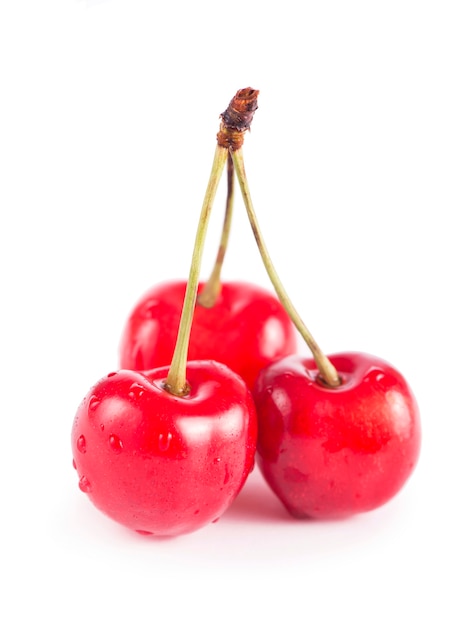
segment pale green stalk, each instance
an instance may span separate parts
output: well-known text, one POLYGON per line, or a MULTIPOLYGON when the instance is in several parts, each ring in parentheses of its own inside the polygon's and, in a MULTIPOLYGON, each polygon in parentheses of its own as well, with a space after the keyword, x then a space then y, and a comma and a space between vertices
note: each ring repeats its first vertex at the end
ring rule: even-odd
POLYGON ((198 224, 190 269, 185 295, 176 344, 168 375, 165 384, 167 390, 174 395, 184 395, 188 390, 186 375, 187 359, 190 335, 196 300, 203 250, 211 212, 219 182, 228 157, 228 149, 217 145, 211 172, 198 224))
POLYGON ((228 244, 233 212, 234 196, 233 164, 229 153, 227 164, 227 194, 225 214, 216 260, 209 278, 206 282, 197 299, 198 304, 207 308, 213 307, 221 290, 221 272, 228 244))
POLYGON ((265 267, 272 284, 283 306, 312 353, 318 368, 320 377, 327 386, 337 387, 341 382, 336 369, 317 344, 289 298, 278 276, 267 250, 254 209, 248 185, 244 164, 242 147, 231 153, 235 171, 240 185, 242 195, 252 230, 265 267))

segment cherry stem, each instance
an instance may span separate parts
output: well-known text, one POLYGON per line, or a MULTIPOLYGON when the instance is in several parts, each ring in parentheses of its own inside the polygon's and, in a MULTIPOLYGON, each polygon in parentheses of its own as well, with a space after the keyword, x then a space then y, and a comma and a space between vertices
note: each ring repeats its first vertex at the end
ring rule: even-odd
POLYGON ((210 308, 214 306, 221 289, 221 272, 228 244, 231 226, 233 212, 234 198, 234 174, 232 158, 229 152, 227 163, 227 194, 225 214, 219 246, 215 262, 211 273, 209 277, 197 298, 197 303, 206 308, 210 308))
POLYGON ((334 366, 317 344, 289 298, 278 276, 267 250, 254 209, 248 185, 243 156, 242 147, 232 150, 231 156, 240 186, 242 195, 252 230, 265 267, 272 284, 283 306, 312 353, 319 371, 319 376, 323 383, 330 387, 336 387, 341 384, 341 380, 334 366))
POLYGON ((186 369, 190 335, 197 294, 203 249, 212 208, 217 190, 228 156, 228 149, 217 144, 216 150, 209 180, 198 224, 189 275, 187 283, 176 343, 169 371, 165 383, 165 388, 173 395, 182 396, 188 393, 189 387, 186 378, 186 369))
MULTIPOLYGON (((210 176, 199 220, 194 246, 190 270, 186 288, 175 347, 167 378, 165 382, 165 389, 170 393, 177 396, 183 396, 189 393, 190 387, 186 379, 189 343, 197 296, 203 249, 208 228, 210 215, 220 180, 231 151, 237 149, 242 146, 245 132, 249 130, 252 119, 257 108, 257 99, 258 91, 249 87, 237 91, 226 110, 221 114, 221 122, 219 131, 217 135, 217 145, 210 176)), ((229 202, 233 194, 233 183, 231 190, 229 177, 229 202)))

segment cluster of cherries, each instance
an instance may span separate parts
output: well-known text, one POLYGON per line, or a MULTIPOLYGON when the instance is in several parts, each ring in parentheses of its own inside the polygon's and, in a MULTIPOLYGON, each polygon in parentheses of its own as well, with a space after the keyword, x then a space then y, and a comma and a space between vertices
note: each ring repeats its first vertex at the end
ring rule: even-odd
POLYGON ((256 111, 258 92, 250 88, 239 90, 222 116, 215 155, 196 235, 188 280, 158 284, 142 296, 126 322, 120 346, 120 369, 97 381, 80 404, 72 428, 73 463, 79 477, 79 487, 101 511, 119 523, 142 534, 172 536, 190 532, 218 519, 237 497, 256 461, 267 483, 294 518, 336 519, 382 506, 400 490, 417 464, 421 439, 419 411, 414 396, 403 376, 393 366, 374 356, 354 352, 325 356, 294 308, 275 271, 259 228, 247 183, 242 152, 243 139, 256 111), (238 180, 250 223, 275 294, 250 283, 221 281, 221 270, 229 236, 235 174, 238 180), (211 210, 221 176, 227 170, 227 202, 219 250, 213 272, 205 283, 199 280, 202 254, 211 210), (298 332, 312 352, 311 358, 296 353, 298 332))

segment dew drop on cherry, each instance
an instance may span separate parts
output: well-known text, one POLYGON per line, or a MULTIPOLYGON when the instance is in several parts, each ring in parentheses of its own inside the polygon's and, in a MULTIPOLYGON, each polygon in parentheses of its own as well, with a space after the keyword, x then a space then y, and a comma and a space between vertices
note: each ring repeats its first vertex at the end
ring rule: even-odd
POLYGON ((88 407, 88 409, 90 412, 95 411, 99 404, 100 404, 100 400, 99 399, 96 395, 92 395, 89 400, 88 407))
POLYGON ((123 444, 120 438, 113 434, 111 434, 108 441, 110 446, 113 451, 118 453, 122 451, 123 447, 123 444))
POLYGON ((78 451, 84 454, 85 452, 86 454, 86 441, 84 436, 82 435, 80 435, 77 440, 77 447, 78 451))
POLYGON ((86 476, 81 476, 79 480, 79 487, 82 492, 86 493, 90 493, 92 489, 91 487, 91 483, 90 482, 86 476))
POLYGON ((130 388, 129 391, 129 397, 134 398, 140 398, 143 394, 145 390, 141 385, 137 383, 133 383, 130 388))
POLYGON ((159 435, 158 442, 158 447, 160 451, 164 452, 168 451, 169 448, 171 443, 172 438, 172 434, 170 433, 162 433, 159 435))

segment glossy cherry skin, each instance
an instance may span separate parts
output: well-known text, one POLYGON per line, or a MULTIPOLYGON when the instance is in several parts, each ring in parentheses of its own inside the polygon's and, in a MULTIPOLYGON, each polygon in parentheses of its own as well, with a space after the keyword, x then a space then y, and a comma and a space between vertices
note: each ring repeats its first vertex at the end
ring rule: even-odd
POLYGON ((241 489, 254 465, 257 426, 255 410, 251 394, 243 381, 224 365, 209 361, 188 363, 187 374, 190 390, 186 396, 178 397, 165 390, 164 385, 169 367, 159 368, 143 373, 123 369, 104 378, 93 386, 78 408, 72 431, 72 446, 74 465, 79 477, 79 485, 97 508, 117 522, 142 534, 173 536, 194 531, 217 519, 226 511, 241 489))
POLYGON ((324 519, 344 517, 374 509, 389 501, 403 486, 416 466, 420 450, 421 434, 419 411, 412 392, 402 375, 389 364, 373 356, 360 353, 342 353, 330 357, 343 382, 336 388, 328 388, 318 379, 318 371, 313 359, 296 355, 283 359, 261 371, 252 393, 257 409, 259 428, 257 462, 266 481, 290 513, 296 517, 324 519))
MULTIPOLYGON (((192 360, 213 359, 226 365, 241 376, 251 389, 258 373, 264 366, 295 351, 297 339, 295 328, 278 299, 268 291, 253 284, 241 282, 224 282, 215 305, 209 309, 196 304, 190 340, 188 358, 192 360)), ((170 363, 174 351, 186 285, 185 280, 159 284, 150 289, 137 303, 126 322, 120 344, 120 368, 145 370, 170 363)))

